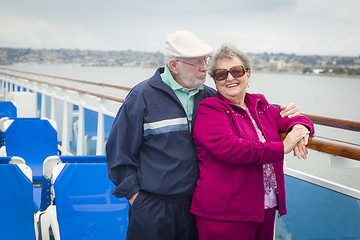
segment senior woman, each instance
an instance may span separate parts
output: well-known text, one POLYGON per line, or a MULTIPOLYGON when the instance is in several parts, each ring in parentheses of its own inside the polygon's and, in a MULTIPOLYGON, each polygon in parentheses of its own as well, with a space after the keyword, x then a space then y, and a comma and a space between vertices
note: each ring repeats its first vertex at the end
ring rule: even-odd
POLYGON ((298 116, 291 118, 282 118, 278 108, 268 103, 264 96, 260 94, 251 94, 246 92, 251 76, 250 58, 245 54, 232 45, 224 44, 213 56, 209 65, 209 74, 215 81, 217 92, 217 97, 202 100, 198 107, 193 136, 198 153, 200 174, 193 197, 191 211, 195 216, 200 240, 225 239, 259 239, 264 240, 273 239, 275 213, 277 209, 280 216, 286 214, 283 164, 284 154, 288 153, 294 149, 294 154, 299 158, 306 158, 307 153, 305 145, 310 134, 314 133, 313 124, 309 119, 303 116, 298 116), (280 132, 287 132, 286 138, 282 142, 279 136, 280 132))

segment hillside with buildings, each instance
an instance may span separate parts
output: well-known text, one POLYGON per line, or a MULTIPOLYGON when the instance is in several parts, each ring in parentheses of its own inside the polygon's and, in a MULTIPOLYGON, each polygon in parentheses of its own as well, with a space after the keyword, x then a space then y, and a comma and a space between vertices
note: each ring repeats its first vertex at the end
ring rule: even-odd
MULTIPOLYGON (((48 49, 0 48, 0 65, 27 64, 78 64, 86 66, 122 66, 145 67, 158 67, 163 65, 164 59, 162 52, 145 52, 129 50, 125 51, 102 51, 90 50, 68 49, 48 49)), ((360 56, 356 57, 341 56, 301 55, 278 53, 248 53, 252 59, 253 69, 257 71, 298 73, 309 74, 323 74, 360 76, 360 56)))

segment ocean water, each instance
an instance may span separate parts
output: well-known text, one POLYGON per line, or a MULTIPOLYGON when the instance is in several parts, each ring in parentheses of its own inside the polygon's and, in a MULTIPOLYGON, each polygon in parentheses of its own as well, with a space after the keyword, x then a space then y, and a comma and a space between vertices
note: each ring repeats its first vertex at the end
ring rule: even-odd
MULTIPOLYGON (((251 93, 261 93, 265 95, 269 102, 279 104, 291 102, 295 102, 299 108, 300 112, 328 117, 338 118, 356 121, 360 121, 360 78, 305 75, 274 73, 253 72, 248 90, 251 93)), ((83 80, 108 83, 131 87, 153 75, 156 69, 148 68, 108 67, 83 67, 79 65, 18 65, 5 67, 21 70, 66 77, 83 80)), ((302 160, 293 157, 291 153, 286 155, 286 166, 295 169, 360 190, 360 168, 345 169, 341 168, 331 168, 329 165, 329 155, 313 151, 309 151, 308 159, 302 160)), ((360 133, 345 130, 331 129, 327 127, 316 125, 315 127, 316 135, 350 142, 360 144, 360 133)), ((212 79, 208 78, 206 84, 212 87, 215 86, 212 79)), ((117 94, 112 91, 111 94, 117 94)))

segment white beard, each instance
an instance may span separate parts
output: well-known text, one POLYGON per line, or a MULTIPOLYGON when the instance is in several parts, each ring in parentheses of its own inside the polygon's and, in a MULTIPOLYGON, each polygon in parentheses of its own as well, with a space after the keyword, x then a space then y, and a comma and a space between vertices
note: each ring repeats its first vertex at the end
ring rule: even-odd
POLYGON ((190 73, 185 69, 181 66, 180 65, 179 72, 179 78, 180 78, 182 82, 182 86, 189 89, 194 89, 200 86, 206 81, 206 78, 202 79, 196 78, 197 77, 193 75, 195 74, 190 73))

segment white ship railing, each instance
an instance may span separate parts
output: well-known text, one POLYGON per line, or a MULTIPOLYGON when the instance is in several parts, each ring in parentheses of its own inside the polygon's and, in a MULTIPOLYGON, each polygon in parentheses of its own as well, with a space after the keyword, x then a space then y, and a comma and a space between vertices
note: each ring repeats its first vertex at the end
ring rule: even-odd
MULTIPOLYGON (((8 95, 14 92, 29 92, 36 93, 41 95, 41 110, 37 113, 39 117, 49 117, 57 123, 60 137, 62 154, 67 155, 73 154, 80 155, 86 155, 85 136, 85 123, 84 110, 88 109, 98 113, 97 124, 96 149, 96 155, 105 155, 105 130, 104 115, 115 117, 117 112, 130 88, 107 84, 91 82, 43 74, 27 72, 4 68, 0 68, 0 81, 1 79, 0 94, 4 99, 8 99, 8 95), (74 130, 77 136, 76 146, 76 152, 71 152, 70 147, 70 141, 74 130), (115 94, 108 94, 106 88, 115 89, 119 92, 115 94), (78 119, 76 129, 72 123, 75 115, 78 119), (74 105, 78 105, 78 110, 73 110, 74 105), (47 98, 50 98, 50 104, 47 103, 47 98), (96 91, 90 88, 95 86, 96 91), (47 105, 51 106, 47 110, 47 105), (72 82, 71 84, 65 82, 72 82)), ((308 148, 328 154, 331 156, 339 156, 336 160, 342 164, 343 159, 351 159, 353 162, 360 161, 360 145, 314 136, 309 142, 308 148)), ((312 183, 360 200, 360 191, 356 189, 351 188, 305 173, 285 167, 285 173, 290 176, 312 183)), ((318 124, 360 132, 360 123, 358 122, 323 117, 304 114, 318 124)))
POLYGON ((26 92, 40 94, 41 98, 41 108, 36 117, 48 117, 56 122, 61 130, 58 134, 61 139, 61 150, 64 155, 70 155, 70 143, 72 131, 76 130, 77 138, 77 150, 76 155, 85 155, 85 146, 84 142, 85 136, 85 132, 84 109, 88 109, 98 113, 97 126, 96 149, 96 155, 104 155, 105 138, 104 131, 105 127, 104 122, 104 115, 115 117, 118 110, 130 88, 119 88, 120 97, 88 90, 87 85, 98 85, 99 89, 113 87, 115 86, 82 81, 72 80, 81 84, 77 87, 73 87, 74 84, 69 85, 57 83, 51 80, 58 79, 70 81, 70 79, 46 76, 47 80, 40 80, 39 77, 33 78, 21 75, 11 74, 2 71, 0 74, 1 79, 0 94, 5 100, 9 99, 9 95, 15 92, 26 92), (72 129, 72 121, 75 114, 78 115, 78 120, 77 129, 72 129), (45 107, 49 104, 45 100, 50 97, 50 110, 45 107), (79 110, 75 113, 73 110, 73 105, 77 105, 79 110))

